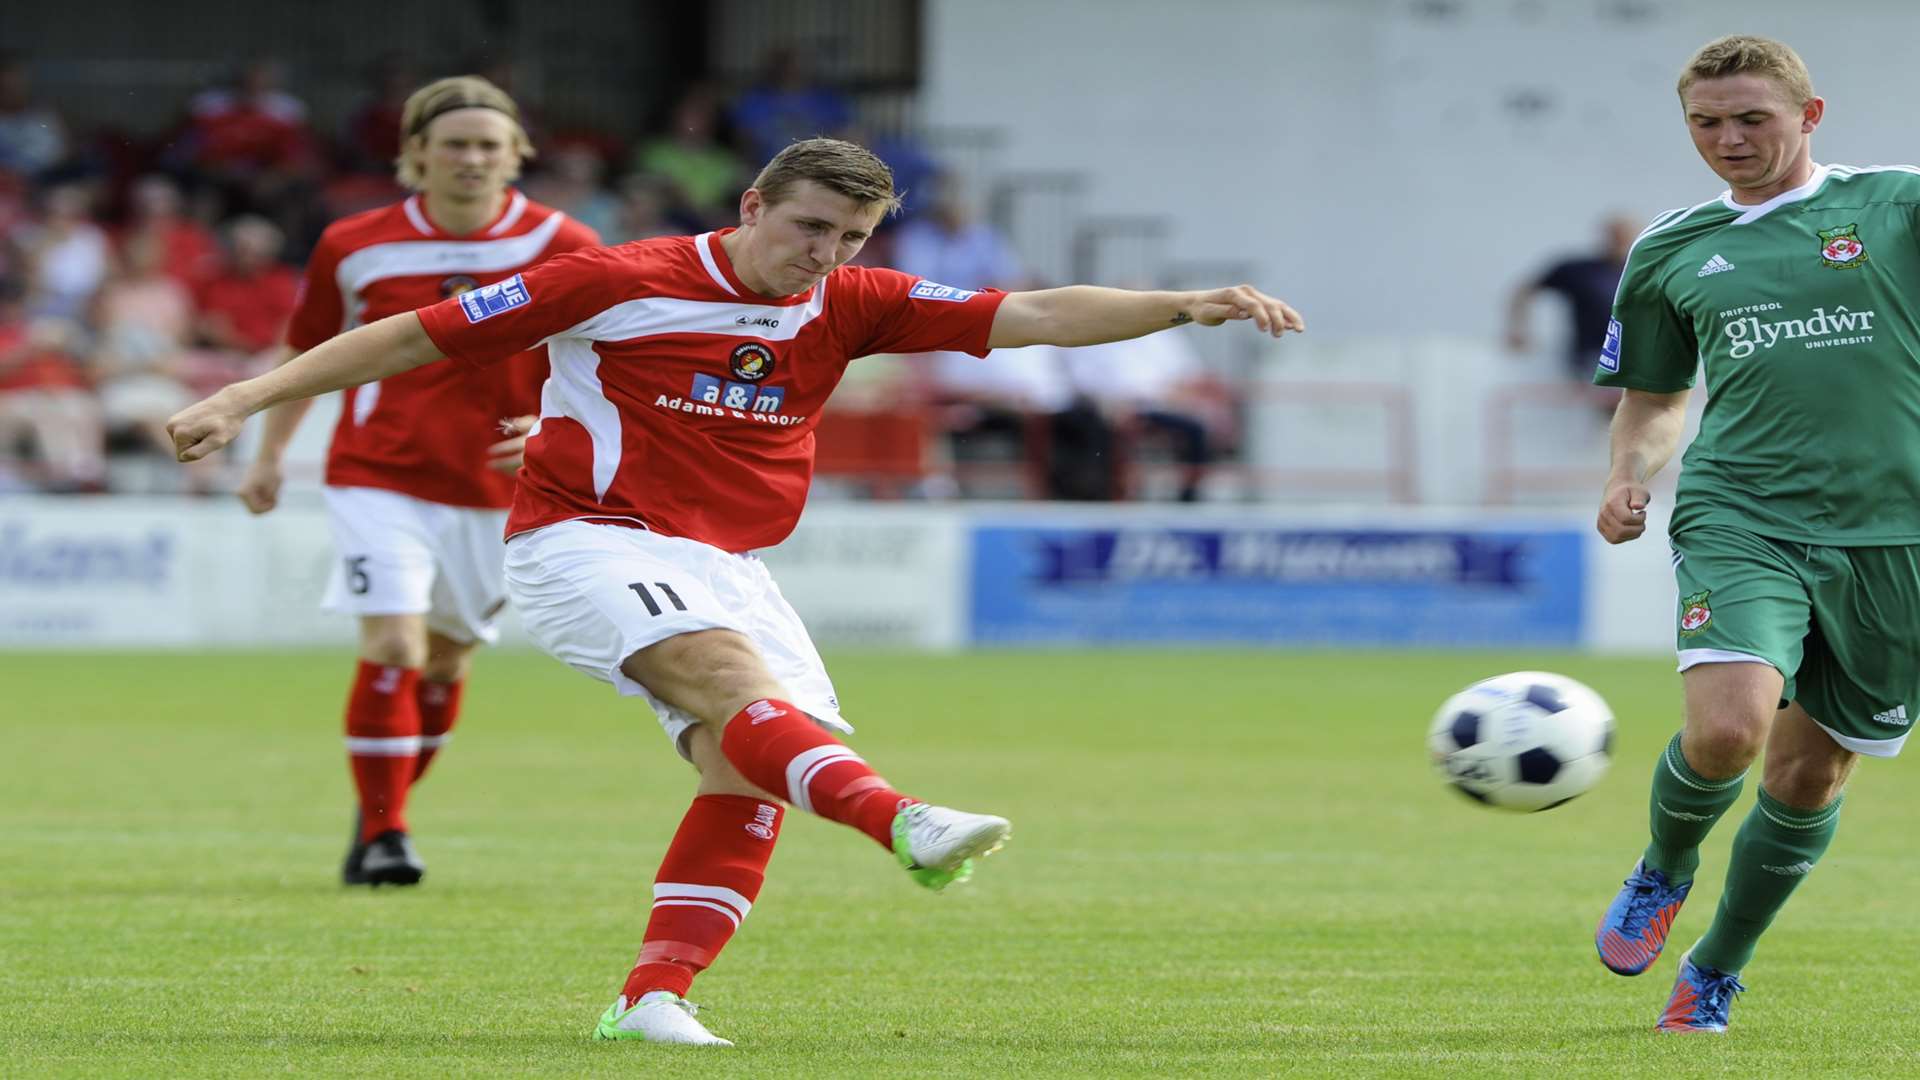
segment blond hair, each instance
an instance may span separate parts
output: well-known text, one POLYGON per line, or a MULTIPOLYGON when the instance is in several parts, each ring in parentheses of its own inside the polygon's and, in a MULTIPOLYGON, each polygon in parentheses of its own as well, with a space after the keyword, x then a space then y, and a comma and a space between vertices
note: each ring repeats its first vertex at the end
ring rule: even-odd
POLYGON ((1728 35, 1705 44, 1689 59, 1680 76, 1676 89, 1683 98, 1695 81, 1748 74, 1772 79, 1794 107, 1803 106, 1815 96, 1809 71, 1801 58, 1791 47, 1780 41, 1751 35, 1728 35))
POLYGON ((850 142, 828 138, 812 138, 791 143, 768 162, 752 183, 766 205, 775 205, 788 195, 795 183, 810 181, 865 206, 881 203, 884 207, 883 216, 896 212, 901 206, 900 195, 895 191, 891 170, 880 158, 865 148, 850 142))
MULTIPOLYGON (((511 122, 517 158, 523 162, 536 154, 525 131, 517 106, 509 95, 484 77, 465 75, 439 79, 420 88, 408 97, 403 107, 401 126, 401 151, 395 160, 396 178, 401 185, 411 190, 419 190, 424 182, 424 169, 413 153, 418 139, 423 147, 427 130, 433 120, 446 113, 467 108, 484 108, 500 113, 511 122)), ((518 178, 517 166, 508 180, 518 178)))

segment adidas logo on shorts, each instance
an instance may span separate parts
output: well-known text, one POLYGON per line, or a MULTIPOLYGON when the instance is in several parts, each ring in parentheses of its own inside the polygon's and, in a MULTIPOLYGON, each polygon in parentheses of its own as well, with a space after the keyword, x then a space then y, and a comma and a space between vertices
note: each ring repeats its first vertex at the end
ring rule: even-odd
POLYGON ((1701 267, 1697 273, 1697 277, 1702 278, 1713 274, 1735 270, 1735 265, 1726 260, 1720 255, 1716 253, 1705 263, 1701 267))
POLYGON ((1887 711, 1874 714, 1872 718, 1873 722, 1880 724, 1899 727, 1909 727, 1911 723, 1904 705, 1900 704, 1887 711))

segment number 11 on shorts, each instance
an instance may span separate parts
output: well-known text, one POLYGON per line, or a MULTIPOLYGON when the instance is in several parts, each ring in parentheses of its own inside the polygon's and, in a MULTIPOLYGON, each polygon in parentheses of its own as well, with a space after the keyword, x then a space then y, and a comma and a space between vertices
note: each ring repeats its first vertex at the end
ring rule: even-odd
MULTIPOLYGON (((627 585, 643 602, 652 616, 662 615, 662 608, 653 596, 646 583, 637 582, 627 585)), ((677 611, 688 611, 686 605, 668 584, 663 582, 656 582, 651 584, 660 591, 677 611)))

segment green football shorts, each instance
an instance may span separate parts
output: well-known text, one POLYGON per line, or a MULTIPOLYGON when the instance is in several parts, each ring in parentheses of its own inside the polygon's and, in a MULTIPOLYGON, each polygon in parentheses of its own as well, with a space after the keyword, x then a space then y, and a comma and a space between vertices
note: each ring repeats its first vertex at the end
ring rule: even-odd
POLYGON ((1760 661, 1773 665, 1785 676, 1784 700, 1796 702, 1843 747, 1858 753, 1886 757, 1898 755, 1920 703, 1920 546, 1834 547, 1768 539, 1733 527, 1713 525, 1690 528, 1671 539, 1678 592, 1677 645, 1680 671, 1702 663, 1760 661))

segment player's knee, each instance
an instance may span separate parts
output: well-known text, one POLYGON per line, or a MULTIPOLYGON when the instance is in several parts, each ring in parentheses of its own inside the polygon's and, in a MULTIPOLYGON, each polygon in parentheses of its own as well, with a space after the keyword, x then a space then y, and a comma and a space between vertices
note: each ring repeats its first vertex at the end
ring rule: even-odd
POLYGON ((1842 793, 1846 778, 1846 770, 1839 762, 1826 755, 1782 755, 1777 752, 1770 754, 1764 768, 1763 787, 1770 796, 1790 807, 1812 810, 1827 806, 1842 793))
POLYGON ((428 645, 422 670, 423 677, 431 681, 452 683, 464 680, 470 671, 475 644, 455 642, 435 636, 428 645))
POLYGON ((1706 711, 1689 719, 1683 742, 1683 749, 1690 767, 1709 779, 1718 779, 1734 775, 1747 768, 1758 756, 1765 742, 1768 724, 1765 716, 1749 715, 1739 709, 1706 711))
POLYGON ((427 665, 428 649, 423 635, 403 621, 369 620, 362 628, 360 651, 361 658, 373 664, 419 669, 427 665))

